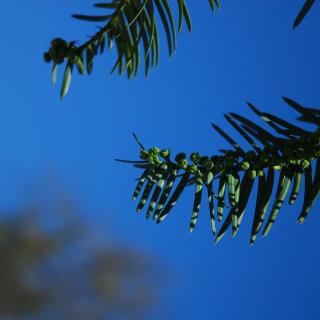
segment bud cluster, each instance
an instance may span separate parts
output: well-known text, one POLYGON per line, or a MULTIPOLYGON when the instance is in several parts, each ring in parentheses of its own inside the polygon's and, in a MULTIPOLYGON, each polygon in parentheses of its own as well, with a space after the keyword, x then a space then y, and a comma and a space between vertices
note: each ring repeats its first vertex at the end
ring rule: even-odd
POLYGON ((51 41, 51 46, 48 51, 44 53, 44 58, 45 62, 49 63, 53 61, 56 64, 62 64, 66 58, 70 60, 71 62, 76 63, 78 59, 80 59, 78 55, 77 48, 74 44, 74 42, 67 42, 64 40, 60 38, 56 38, 51 41))
POLYGON ((244 153, 240 153, 236 151, 223 151, 224 155, 216 155, 211 157, 203 156, 197 152, 191 153, 188 161, 186 153, 179 153, 175 156, 174 161, 170 161, 170 149, 165 149, 161 150, 156 147, 151 148, 148 150, 142 150, 140 154, 141 159, 146 161, 156 168, 164 168, 169 171, 182 169, 182 170, 200 177, 209 173, 215 174, 222 174, 225 172, 231 172, 248 171, 249 177, 253 179, 264 175, 263 168, 272 168, 275 170, 280 170, 285 167, 294 167, 298 169, 303 170, 309 167, 311 160, 319 158, 320 154, 318 143, 308 148, 295 148, 290 144, 286 147, 282 149, 278 149, 274 147, 267 147, 259 152, 251 151, 244 153), (165 163, 167 166, 163 166, 165 163))

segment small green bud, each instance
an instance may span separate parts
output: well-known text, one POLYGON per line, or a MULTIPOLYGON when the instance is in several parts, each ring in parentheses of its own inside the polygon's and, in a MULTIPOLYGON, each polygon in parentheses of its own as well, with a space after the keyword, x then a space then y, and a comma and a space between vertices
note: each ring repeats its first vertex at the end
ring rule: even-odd
POLYGON ((256 174, 258 177, 262 177, 264 175, 264 171, 262 170, 257 170, 256 174))
POLYGON ((181 168, 186 169, 188 165, 188 161, 186 159, 182 159, 178 164, 181 168))
POLYGON ((160 149, 157 147, 153 147, 149 149, 149 153, 153 155, 158 155, 160 153, 160 149))
POLYGON ((245 171, 249 169, 250 167, 250 163, 246 161, 243 161, 240 163, 240 167, 242 171, 243 169, 245 171))
POLYGON ((214 166, 214 164, 212 160, 208 159, 206 159, 203 164, 206 170, 210 171, 214 166))
POLYGON ((160 156, 164 158, 168 158, 170 154, 170 150, 168 149, 164 149, 160 151, 160 156))
POLYGON ((164 173, 167 171, 168 167, 169 166, 165 163, 162 163, 160 167, 161 172, 164 173))
POLYGON ((201 156, 198 152, 194 152, 196 153, 191 153, 190 158, 191 161, 196 164, 200 162, 201 156))
POLYGON ((190 165, 188 169, 189 169, 190 172, 195 174, 198 172, 198 168, 197 165, 193 164, 191 165, 190 165))
POLYGON ((299 161, 294 159, 290 159, 289 162, 290 164, 295 165, 299 164, 299 161))
POLYGON ((303 169, 305 169, 309 167, 310 163, 308 160, 302 160, 300 164, 303 169))
POLYGON ((147 179, 154 183, 158 182, 157 181, 154 176, 150 175, 149 174, 147 178, 149 178, 147 179))
POLYGON ((251 179, 255 179, 255 178, 257 174, 255 170, 250 170, 249 173, 249 178, 251 179))
POLYGON ((156 164, 158 164, 162 163, 162 162, 157 155, 149 155, 149 162, 156 164))

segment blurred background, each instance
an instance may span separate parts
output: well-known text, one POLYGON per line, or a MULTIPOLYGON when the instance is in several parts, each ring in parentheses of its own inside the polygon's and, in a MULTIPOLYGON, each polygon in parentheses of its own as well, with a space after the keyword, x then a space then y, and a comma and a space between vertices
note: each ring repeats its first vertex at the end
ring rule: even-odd
POLYGON ((33 186, 36 190, 22 206, 2 212, 0 223, 0 319, 147 319, 156 304, 157 294, 165 278, 166 269, 140 249, 120 242, 110 235, 106 235, 94 225, 88 226, 81 221, 82 210, 53 174, 40 178, 38 184, 33 186))
POLYGON ((113 53, 97 58, 92 76, 74 76, 69 94, 63 101, 59 98, 59 87, 52 87, 49 66, 43 62, 42 55, 48 48, 51 39, 58 36, 71 40, 85 40, 84 36, 94 33, 97 25, 70 19, 72 13, 97 13, 90 0, 47 1, 33 0, 21 2, 2 0, 0 4, 1 19, 0 194, 0 319, 271 319, 319 319, 320 315, 318 304, 320 284, 319 230, 320 226, 319 203, 315 205, 307 221, 301 226, 296 224, 302 198, 292 207, 285 205, 268 237, 257 239, 255 246, 250 247, 249 238, 255 199, 250 202, 241 228, 235 240, 228 233, 217 246, 213 245, 206 205, 202 208, 196 230, 190 236, 188 228, 192 204, 191 190, 184 195, 165 222, 159 225, 146 221, 143 214, 135 214, 136 203, 130 201, 139 172, 131 166, 114 162, 115 158, 136 159, 139 150, 131 135, 134 130, 146 147, 169 147, 175 152, 199 152, 210 155, 226 145, 225 141, 211 130, 210 122, 215 122, 231 134, 237 136, 224 121, 223 112, 234 111, 253 120, 257 119, 246 106, 246 100, 289 121, 297 115, 282 102, 281 96, 288 96, 306 106, 317 107, 320 101, 320 49, 318 33, 320 25, 320 5, 317 1, 309 14, 297 30, 292 31, 292 24, 304 0, 265 1, 237 0, 222 1, 222 8, 215 16, 210 12, 208 1, 188 1, 194 31, 190 34, 185 30, 179 35, 177 52, 172 59, 168 59, 165 38, 161 39, 160 65, 146 81, 142 74, 132 81, 109 74, 115 58, 113 53))

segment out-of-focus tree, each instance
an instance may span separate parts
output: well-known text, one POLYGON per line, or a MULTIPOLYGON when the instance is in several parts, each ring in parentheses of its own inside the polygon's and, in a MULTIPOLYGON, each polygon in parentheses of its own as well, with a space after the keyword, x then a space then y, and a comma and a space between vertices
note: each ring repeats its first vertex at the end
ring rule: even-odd
POLYGON ((139 319, 143 319, 148 313, 154 304, 156 291, 159 281, 154 277, 155 265, 148 256, 131 248, 106 241, 102 244, 101 237, 97 237, 96 230, 81 224, 76 208, 68 198, 53 192, 54 197, 50 199, 46 196, 38 199, 18 210, 0 214, 0 319, 139 319))

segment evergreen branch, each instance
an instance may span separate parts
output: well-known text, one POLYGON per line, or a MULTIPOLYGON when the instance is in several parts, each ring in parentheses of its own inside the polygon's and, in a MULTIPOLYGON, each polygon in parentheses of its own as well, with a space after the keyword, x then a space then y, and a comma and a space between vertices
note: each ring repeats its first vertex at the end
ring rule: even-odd
MULTIPOLYGON (((76 45, 76 41, 68 42, 60 38, 56 38, 51 41, 51 46, 48 51, 44 53, 44 60, 48 63, 52 63, 52 81, 55 85, 57 77, 58 66, 65 63, 63 79, 60 94, 62 98, 68 93, 71 83, 74 64, 81 75, 86 73, 91 74, 94 60, 99 53, 103 55, 107 42, 109 51, 115 42, 117 53, 117 59, 111 71, 112 74, 117 69, 120 76, 126 72, 129 79, 138 74, 140 63, 140 59, 144 61, 146 78, 148 77, 149 71, 158 65, 159 57, 159 39, 157 17, 159 17, 164 29, 170 58, 176 49, 176 31, 171 8, 167 0, 113 0, 106 3, 98 3, 94 5, 97 8, 111 11, 111 14, 99 15, 87 15, 77 14, 73 15, 74 18, 91 22, 105 22, 104 26, 100 27, 98 32, 91 36, 87 41, 80 45, 76 45), (140 53, 140 47, 144 49, 144 54, 140 53)), ((190 32, 192 28, 191 21, 187 7, 184 0, 176 0, 178 5, 178 33, 182 28, 183 20, 184 20, 190 32)), ((305 17, 313 5, 316 0, 307 0, 294 21, 293 28, 297 27, 305 17)), ((209 0, 210 8, 214 13, 216 8, 220 8, 220 4, 218 0, 209 0)))
MULTIPOLYGON (((302 180, 304 176, 304 200, 301 212, 297 222, 302 223, 306 218, 320 191, 320 126, 319 109, 306 108, 289 98, 284 98, 285 103, 300 113, 301 120, 316 125, 317 129, 313 131, 308 131, 279 118, 269 113, 259 111, 256 107, 249 103, 250 108, 273 129, 283 137, 275 135, 249 120, 233 112, 225 116, 228 121, 249 144, 254 149, 246 151, 233 139, 217 126, 213 125, 214 129, 229 142, 234 150, 223 150, 222 154, 210 156, 203 156, 198 153, 191 153, 189 162, 185 153, 178 153, 172 161, 169 149, 160 150, 156 147, 140 150, 140 156, 144 171, 139 181, 134 194, 135 200, 145 184, 144 190, 137 208, 139 212, 151 197, 147 212, 147 218, 153 214, 154 219, 159 223, 168 215, 188 185, 195 184, 195 190, 194 201, 190 225, 190 233, 194 230, 199 215, 201 200, 206 197, 202 190, 206 188, 212 232, 216 235, 216 222, 222 220, 224 208, 229 207, 229 212, 215 238, 215 242, 219 241, 228 229, 232 226, 232 235, 235 236, 243 219, 245 210, 253 189, 254 183, 258 179, 258 189, 254 216, 250 239, 250 243, 253 244, 264 222, 269 204, 275 187, 277 190, 269 216, 262 232, 263 237, 269 233, 292 186, 288 202, 290 205, 294 204, 302 185, 302 180), (216 196, 213 190, 214 180, 219 180, 216 196), (218 206, 216 219, 214 205, 218 206), (316 162, 315 170, 312 162, 316 162)), ((137 167, 138 161, 129 161, 137 167)))
MULTIPOLYGON (((75 64, 80 74, 91 74, 94 60, 99 53, 103 55, 107 42, 109 50, 115 42, 117 53, 117 58, 111 72, 118 70, 119 76, 125 71, 129 79, 137 75, 141 59, 145 65, 145 75, 148 76, 150 69, 158 65, 159 55, 159 39, 157 17, 159 17, 164 29, 168 47, 169 55, 171 57, 176 49, 176 30, 171 8, 167 0, 114 0, 107 3, 100 3, 93 5, 100 9, 111 10, 111 14, 90 16, 77 14, 73 16, 74 18, 91 22, 105 22, 105 25, 100 28, 99 31, 92 36, 87 41, 80 45, 76 45, 76 41, 68 42, 60 38, 56 38, 51 41, 51 47, 44 55, 45 61, 53 64, 52 75, 53 84, 56 82, 58 65, 65 64, 65 68, 61 90, 61 97, 64 97, 68 92, 70 87, 73 69, 75 64), (140 47, 144 49, 144 54, 140 54, 140 47)), ((178 5, 178 31, 180 31, 184 20, 189 31, 191 31, 191 20, 184 0, 176 0, 178 5)), ((221 6, 218 0, 209 0, 209 4, 213 11, 221 6)))

